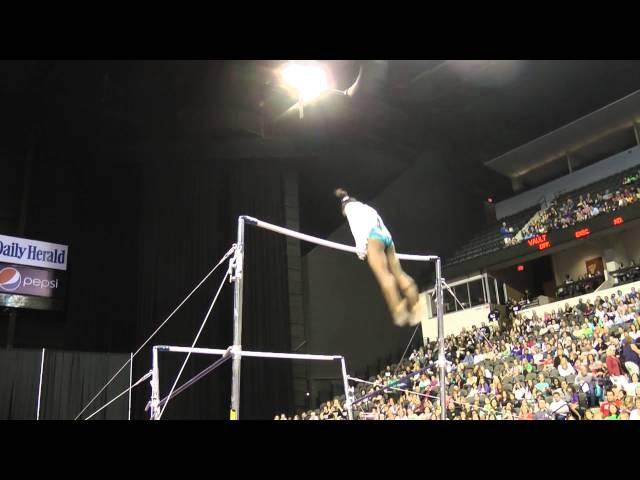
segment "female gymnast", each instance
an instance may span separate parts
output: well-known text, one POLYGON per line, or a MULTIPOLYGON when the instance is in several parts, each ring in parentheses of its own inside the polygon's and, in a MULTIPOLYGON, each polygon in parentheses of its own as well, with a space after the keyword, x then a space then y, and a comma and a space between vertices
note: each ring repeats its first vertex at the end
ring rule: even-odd
POLYGON ((421 321, 426 312, 426 296, 420 297, 415 281, 403 271, 396 253, 392 237, 375 209, 358 201, 354 197, 350 197, 344 189, 339 188, 334 191, 336 197, 341 199, 342 213, 347 219, 356 243, 357 255, 362 261, 366 259, 383 293, 395 325, 400 326, 410 325, 415 326, 421 321))

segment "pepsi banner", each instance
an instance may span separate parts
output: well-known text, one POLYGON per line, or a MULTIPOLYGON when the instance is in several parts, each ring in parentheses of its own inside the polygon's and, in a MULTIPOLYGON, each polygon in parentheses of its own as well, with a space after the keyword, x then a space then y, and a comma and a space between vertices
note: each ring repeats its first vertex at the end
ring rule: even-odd
POLYGON ((10 265, 0 263, 0 293, 15 295, 23 295, 52 298, 57 297, 62 297, 64 293, 64 282, 63 273, 58 271, 37 269, 18 265, 10 265))
POLYGON ((15 237, 0 235, 0 262, 59 270, 67 270, 68 246, 15 237))

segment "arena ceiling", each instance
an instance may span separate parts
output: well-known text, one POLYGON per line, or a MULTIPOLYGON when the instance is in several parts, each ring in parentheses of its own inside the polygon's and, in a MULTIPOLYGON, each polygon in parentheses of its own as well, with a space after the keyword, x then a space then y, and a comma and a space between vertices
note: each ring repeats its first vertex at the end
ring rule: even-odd
POLYGON ((617 60, 544 61, 540 60, 514 61, 456 60, 326 61, 337 89, 350 88, 362 68, 361 80, 353 98, 333 94, 305 110, 302 121, 295 109, 284 114, 296 100, 278 85, 274 74, 281 61, 41 61, 0 61, 0 125, 3 138, 19 138, 34 122, 60 142, 90 137, 98 130, 113 146, 172 141, 215 145, 225 141, 261 145, 269 141, 289 142, 300 172, 303 215, 302 228, 314 234, 326 236, 343 221, 333 210, 333 201, 327 193, 337 184, 348 185, 363 199, 371 199, 416 162, 430 160, 420 153, 426 150, 442 152, 452 166, 452 174, 467 176, 471 183, 484 168, 484 163, 596 110, 640 88, 640 62, 617 60))

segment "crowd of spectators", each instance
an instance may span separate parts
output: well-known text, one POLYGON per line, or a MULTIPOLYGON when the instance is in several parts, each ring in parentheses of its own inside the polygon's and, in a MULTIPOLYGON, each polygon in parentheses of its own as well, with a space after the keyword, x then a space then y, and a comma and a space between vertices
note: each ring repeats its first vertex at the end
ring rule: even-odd
POLYGON ((605 281, 604 274, 601 272, 591 273, 589 272, 581 275, 575 280, 567 274, 564 282, 560 285, 556 286, 556 296, 558 299, 562 299, 590 293, 594 291, 605 281))
MULTIPOLYGON (((535 311, 512 311, 505 322, 489 322, 446 338, 446 417, 451 420, 615 420, 640 419, 640 296, 633 286, 627 293, 621 292, 586 302, 581 299, 576 303, 538 316, 535 311)), ((436 343, 431 341, 427 347, 414 350, 408 359, 398 366, 388 366, 382 373, 355 387, 355 398, 370 397, 354 406, 354 416, 359 419, 402 420, 438 420, 441 416, 438 394, 440 387, 436 365, 438 354, 436 343)), ((339 420, 347 417, 343 398, 324 403, 320 408, 289 417, 283 414, 276 416, 276 420, 339 420)))
POLYGON ((640 169, 638 171, 623 178, 620 188, 613 192, 607 190, 603 193, 580 195, 576 198, 570 197, 560 203, 554 200, 548 207, 541 212, 535 220, 529 223, 523 231, 521 237, 517 240, 512 228, 503 223, 500 229, 500 233, 506 246, 515 245, 523 241, 549 232, 553 230, 560 230, 572 227, 579 223, 586 221, 600 214, 613 212, 632 204, 640 200, 640 169))
POLYGON ((616 285, 621 285, 623 284, 640 280, 640 265, 637 264, 632 260, 628 266, 623 265, 625 264, 620 264, 619 268, 615 271, 611 272, 611 274, 615 280, 616 285))

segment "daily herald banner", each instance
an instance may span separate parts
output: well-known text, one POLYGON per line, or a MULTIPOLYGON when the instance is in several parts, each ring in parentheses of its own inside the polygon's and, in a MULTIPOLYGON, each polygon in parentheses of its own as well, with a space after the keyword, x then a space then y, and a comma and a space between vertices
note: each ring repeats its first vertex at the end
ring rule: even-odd
POLYGON ((15 295, 26 295, 53 298, 60 298, 64 293, 64 273, 51 270, 44 270, 18 265, 10 265, 0 263, 0 293, 15 295))
POLYGON ((62 270, 67 270, 68 246, 38 241, 15 237, 0 235, 0 262, 38 267, 43 268, 62 270))

